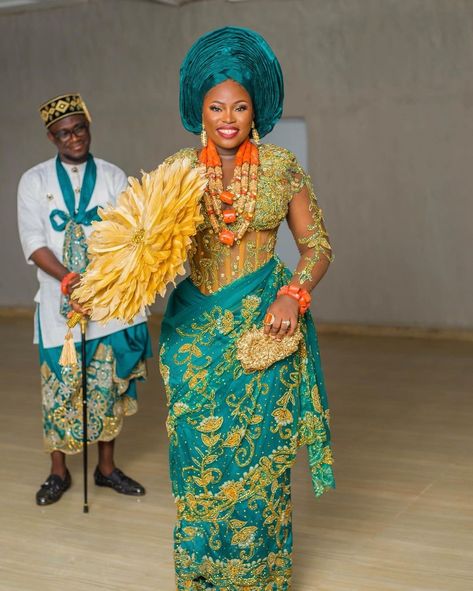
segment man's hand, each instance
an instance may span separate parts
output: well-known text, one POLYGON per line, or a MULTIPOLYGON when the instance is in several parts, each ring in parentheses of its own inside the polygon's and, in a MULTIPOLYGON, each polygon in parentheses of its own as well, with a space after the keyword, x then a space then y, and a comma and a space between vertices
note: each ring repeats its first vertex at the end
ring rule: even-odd
POLYGON ((79 284, 81 279, 79 274, 77 274, 77 276, 70 280, 67 285, 67 292, 68 296, 72 296, 71 295, 74 290, 79 284))
POLYGON ((73 292, 74 292, 75 288, 79 286, 81 277, 78 273, 77 276, 71 279, 67 285, 67 294, 69 299, 69 303, 73 310, 76 312, 86 316, 88 315, 87 311, 75 300, 71 297, 73 292))
POLYGON ((69 303, 74 311, 75 312, 79 313, 85 316, 88 316, 88 312, 75 300, 71 299, 69 299, 69 303))

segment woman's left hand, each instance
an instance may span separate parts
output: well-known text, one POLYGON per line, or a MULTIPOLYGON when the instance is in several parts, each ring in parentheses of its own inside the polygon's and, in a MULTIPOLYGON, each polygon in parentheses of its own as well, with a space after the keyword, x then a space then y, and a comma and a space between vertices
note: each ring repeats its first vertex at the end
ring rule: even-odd
POLYGON ((264 321, 264 333, 280 340, 286 336, 292 336, 297 326, 299 315, 299 306, 298 301, 291 297, 286 295, 279 295, 276 299, 268 308, 264 321), (272 321, 270 325, 268 321, 272 321))

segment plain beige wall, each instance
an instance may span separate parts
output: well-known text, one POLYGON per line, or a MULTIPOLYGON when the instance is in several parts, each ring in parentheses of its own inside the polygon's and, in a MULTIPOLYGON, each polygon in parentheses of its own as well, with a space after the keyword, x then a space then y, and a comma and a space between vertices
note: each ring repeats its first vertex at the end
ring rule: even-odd
POLYGON ((473 328, 473 285, 471 255, 473 207, 471 198, 473 109, 473 3, 469 0, 259 0, 238 3, 210 0, 178 8, 131 0, 99 0, 66 8, 0 16, 1 80, 1 194, 3 206, 0 224, 2 268, 0 305, 29 305, 34 291, 34 272, 24 264, 17 238, 15 205, 17 180, 25 169, 53 155, 36 111, 40 102, 59 92, 78 89, 86 98, 94 118, 93 152, 121 166, 130 174, 156 166, 168 153, 196 141, 181 129, 177 108, 179 64, 191 42, 203 32, 229 23, 258 29, 270 42, 282 63, 286 85, 285 116, 304 117, 309 131, 309 163, 335 248, 336 260, 317 293, 316 315, 323 321, 400 325, 473 328))

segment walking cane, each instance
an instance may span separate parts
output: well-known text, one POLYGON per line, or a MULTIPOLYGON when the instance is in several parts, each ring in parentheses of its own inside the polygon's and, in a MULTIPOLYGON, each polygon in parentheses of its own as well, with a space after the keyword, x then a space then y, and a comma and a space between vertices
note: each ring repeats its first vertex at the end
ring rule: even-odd
POLYGON ((72 312, 67 322, 68 330, 65 338, 65 342, 59 362, 61 366, 77 367, 77 357, 72 332, 72 330, 79 322, 81 331, 81 361, 82 383, 82 408, 83 430, 82 442, 83 444, 83 474, 84 492, 83 513, 89 513, 88 500, 88 488, 87 483, 88 461, 88 438, 87 385, 86 339, 87 320, 86 316, 78 312, 72 312))
POLYGON ((83 483, 84 489, 83 510, 84 514, 89 512, 88 501, 88 419, 87 392, 87 374, 86 351, 86 339, 87 317, 83 314, 80 319, 81 337, 81 352, 82 386, 82 399, 83 421, 83 483))

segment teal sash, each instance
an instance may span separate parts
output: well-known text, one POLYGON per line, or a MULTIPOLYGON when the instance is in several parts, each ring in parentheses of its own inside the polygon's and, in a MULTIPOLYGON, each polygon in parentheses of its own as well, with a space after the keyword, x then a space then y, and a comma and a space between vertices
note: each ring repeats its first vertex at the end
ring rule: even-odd
POLYGON ((93 156, 89 153, 80 194, 79 207, 75 210, 75 197, 73 188, 69 177, 58 155, 56 159, 56 171, 58 180, 68 212, 58 209, 54 209, 50 215, 50 221, 52 226, 55 231, 61 232, 65 230, 67 225, 71 220, 78 224, 89 226, 94 221, 99 219, 97 206, 89 210, 87 208, 91 200, 96 183, 97 169, 93 156))
MULTIPOLYGON (((91 200, 96 183, 97 169, 93 156, 89 153, 80 194, 79 204, 76 211, 75 206, 75 200, 74 191, 69 177, 58 155, 56 159, 56 171, 58 180, 68 212, 55 208, 50 214, 50 221, 54 230, 58 232, 65 231, 63 250, 63 264, 68 270, 79 274, 84 272, 89 262, 85 235, 82 226, 90 226, 92 222, 100 219, 97 206, 87 210, 91 200)), ((61 298, 60 313, 66 317, 71 310, 67 298, 61 298)))

